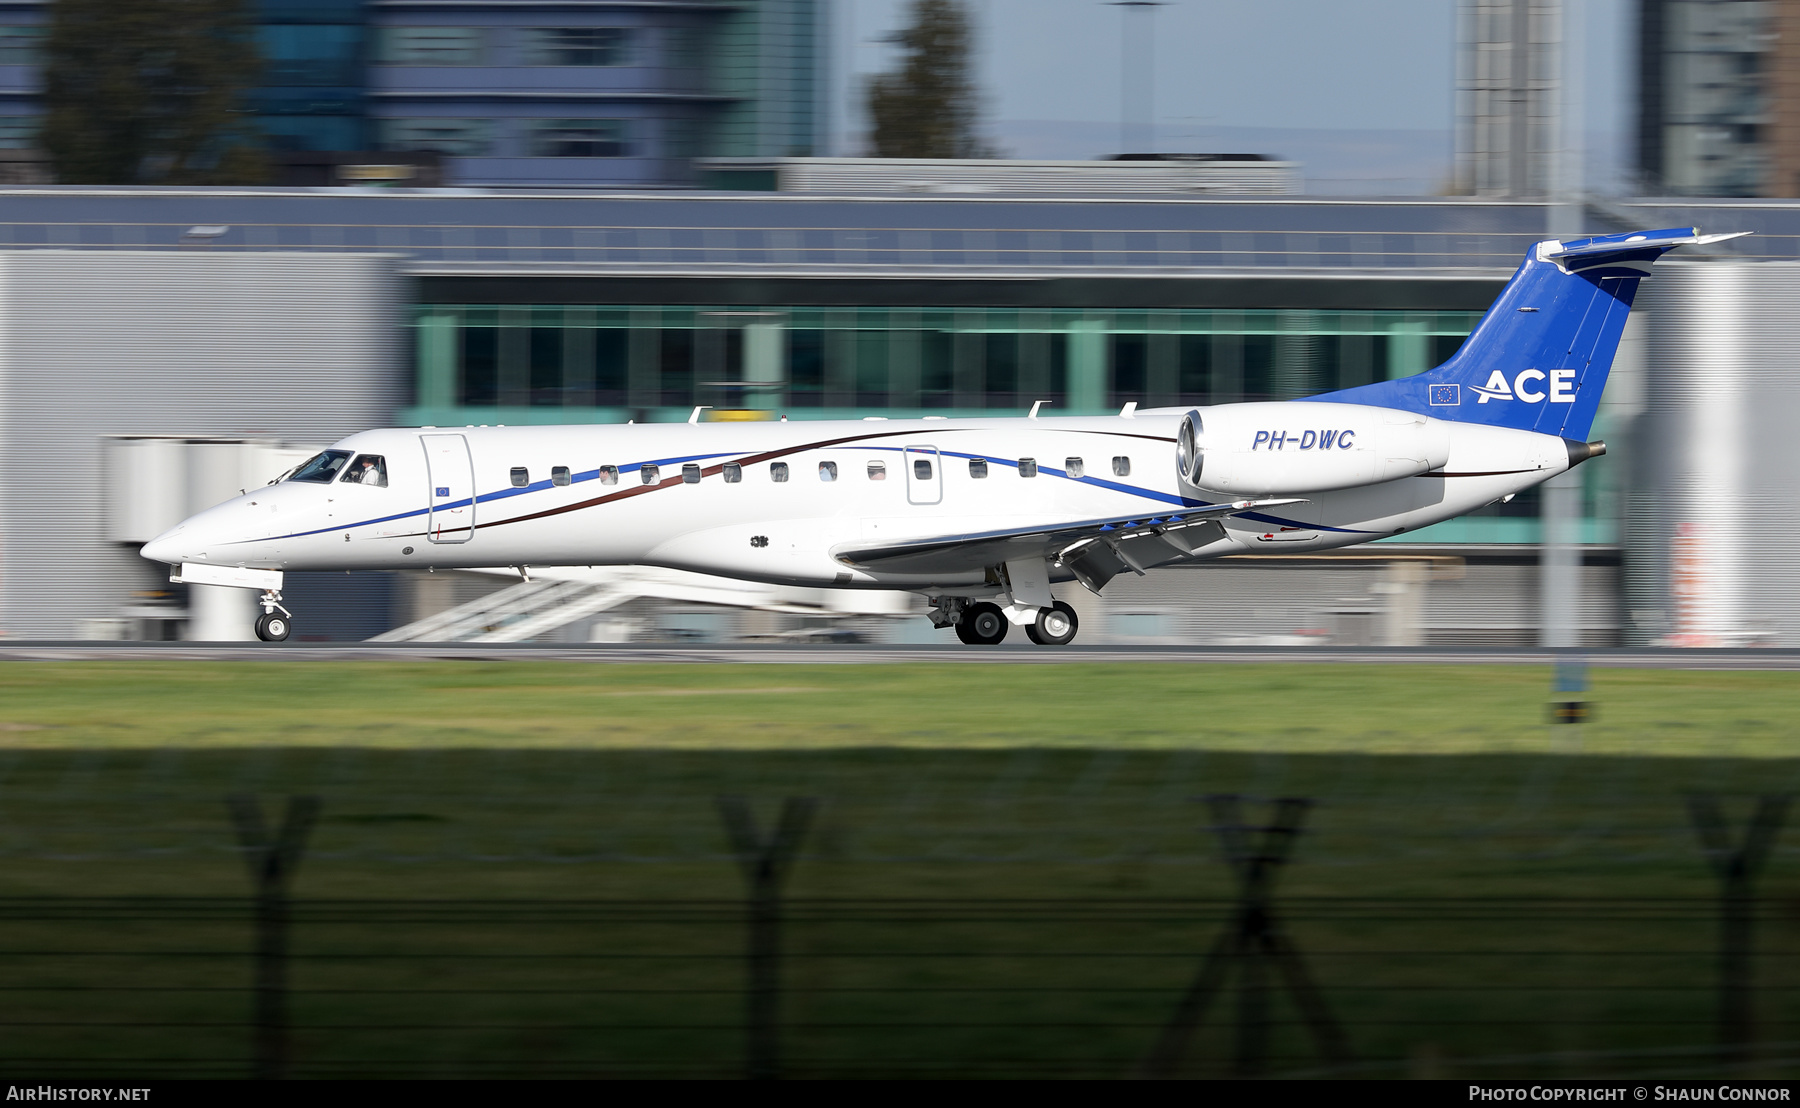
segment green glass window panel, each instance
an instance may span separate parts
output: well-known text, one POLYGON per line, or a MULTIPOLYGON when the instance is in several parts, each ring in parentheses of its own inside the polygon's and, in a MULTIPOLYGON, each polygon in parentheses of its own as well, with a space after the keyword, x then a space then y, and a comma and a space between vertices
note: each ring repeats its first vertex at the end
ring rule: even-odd
POLYGON ((1432 366, 1440 365, 1449 360, 1460 348, 1466 336, 1455 334, 1440 334, 1432 336, 1431 342, 1432 350, 1430 361, 1432 366))
POLYGON ((593 336, 595 403, 600 406, 621 406, 628 403, 627 392, 629 385, 629 330, 617 327, 595 328, 593 336))
POLYGON ((1147 336, 1140 330, 1130 333, 1114 333, 1111 337, 1110 361, 1112 369, 1111 398, 1108 404, 1123 404, 1130 401, 1144 402, 1146 396, 1147 362, 1147 336))
POLYGON ((1141 334, 1146 332, 1149 326, 1148 313, 1137 310, 1115 310, 1110 313, 1110 324, 1109 329, 1117 333, 1141 334))
POLYGON ((1177 388, 1180 404, 1208 404, 1212 388, 1211 382, 1213 337, 1209 334, 1184 333, 1178 337, 1178 357, 1177 388))
POLYGON ((1004 408, 1013 407, 1018 405, 1020 337, 1016 332, 999 333, 989 332, 984 337, 984 373, 989 408, 1004 408))
POLYGON ((888 400, 888 349, 890 334, 887 330, 859 330, 855 347, 855 404, 859 407, 886 407, 888 400))
POLYGON ((564 385, 563 374, 564 335, 562 328, 558 326, 532 326, 528 340, 528 386, 531 406, 562 406, 564 385))
POLYGON ((948 327, 921 331, 919 359, 920 406, 931 408, 952 406, 953 398, 954 376, 954 336, 948 327))
POLYGON ((1312 336, 1312 392, 1324 392, 1337 388, 1343 372, 1344 347, 1342 335, 1331 333, 1312 336))
POLYGON ((1413 373, 1452 357, 1479 313, 1229 311, 1225 310, 1077 312, 1065 309, 958 309, 698 307, 423 305, 418 319, 433 315, 446 329, 448 346, 437 362, 455 362, 453 394, 467 406, 526 404, 575 407, 739 402, 729 382, 742 378, 742 317, 781 314, 789 405, 801 407, 1023 407, 1038 399, 1067 402, 1072 327, 1080 330, 1086 374, 1099 373, 1100 392, 1085 392, 1087 407, 1114 410, 1122 402, 1195 404, 1294 397, 1386 380, 1405 362, 1413 373))
POLYGON ((527 28, 520 31, 523 64, 533 66, 584 67, 613 66, 629 64, 633 36, 631 28, 611 27, 587 27, 583 28, 527 28))
POLYGON ((462 405, 490 408, 498 403, 498 355, 499 351, 498 328, 490 323, 484 326, 466 320, 460 332, 460 371, 459 394, 462 405))
POLYGON ((631 121, 624 119, 546 119, 528 121, 529 155, 534 157, 603 158, 627 157, 631 154, 630 133, 631 121))
POLYGON ((483 29, 472 27, 412 27, 385 27, 380 33, 379 59, 385 64, 420 66, 469 66, 483 64, 483 29))
POLYGON ((1275 336, 1266 332, 1244 334, 1242 338, 1242 380, 1240 398, 1246 401, 1260 401, 1272 399, 1274 395, 1275 336))
POLYGON ((35 145, 40 128, 41 116, 0 117, 0 149, 25 149, 35 145))
POLYGON ((33 66, 40 64, 40 50, 45 28, 38 26, 11 25, 0 27, 0 65, 33 66))
POLYGON ((1049 382, 1045 398, 1061 406, 1067 407, 1068 381, 1068 337, 1065 331, 1052 331, 1046 335, 1048 354, 1045 375, 1049 382))
MULTIPOLYGON (((795 329, 788 333, 788 383, 790 403, 796 407, 822 407, 825 387, 825 331, 816 325, 803 329, 795 329)), ((818 322, 815 313, 810 323, 818 322)))
POLYGON ((660 334, 660 384, 662 405, 684 407, 694 404, 694 334, 691 325, 684 327, 663 327, 660 334))

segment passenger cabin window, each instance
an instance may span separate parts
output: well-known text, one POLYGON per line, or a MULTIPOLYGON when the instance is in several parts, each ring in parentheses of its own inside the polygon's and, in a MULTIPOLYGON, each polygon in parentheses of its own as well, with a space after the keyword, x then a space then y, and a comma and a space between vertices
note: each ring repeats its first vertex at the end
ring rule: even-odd
POLYGON ((913 463, 914 476, 917 480, 926 481, 931 480, 933 475, 932 463, 928 460, 922 459, 916 459, 913 463))
POLYGON ((685 484, 697 484, 701 482, 702 472, 700 465, 691 463, 682 465, 682 479, 685 484))
POLYGON ((877 460, 872 460, 867 463, 867 477, 873 481, 885 481, 887 474, 885 463, 877 460))
POLYGON ((779 483, 787 482, 789 478, 789 467, 787 463, 781 462, 771 462, 770 467, 770 475, 772 482, 779 483))
POLYGON ((619 468, 615 465, 601 465, 597 471, 601 485, 616 485, 619 480, 619 468))
POLYGON ((1129 457, 1125 456, 1115 456, 1112 460, 1113 473, 1117 476, 1123 477, 1131 475, 1131 462, 1129 457))
POLYGON ((740 463, 725 463, 722 467, 722 475, 726 483, 740 483, 742 479, 742 469, 740 463))
POLYGON ((316 455, 298 468, 289 480, 298 482, 329 483, 336 478, 351 456, 351 452, 343 451, 329 450, 316 455))
POLYGON ((821 461, 818 468, 820 481, 831 482, 836 480, 838 475, 837 463, 832 461, 821 461))
POLYGON ((988 461, 983 458, 971 458, 968 464, 970 477, 974 479, 985 479, 988 475, 988 461))
POLYGON ((640 467, 641 482, 645 485, 656 485, 660 479, 660 471, 659 466, 652 464, 645 464, 640 467))
POLYGON ((1018 467, 1019 475, 1024 478, 1032 478, 1036 476, 1038 471, 1037 464, 1035 458, 1021 458, 1018 462, 1018 467))
POLYGON ((524 487, 528 486, 530 482, 528 468, 524 467, 512 467, 510 471, 511 484, 515 487, 524 487))
POLYGON ((387 487, 388 483, 385 459, 381 456, 363 454, 359 456, 346 470, 341 480, 346 483, 356 483, 376 487, 387 487))
POLYGON ((552 484, 558 486, 567 486, 571 484, 571 475, 569 467, 563 466, 556 466, 552 468, 552 484))
POLYGON ((1071 478, 1081 478, 1085 471, 1084 460, 1080 457, 1070 457, 1065 459, 1065 468, 1067 475, 1071 478))

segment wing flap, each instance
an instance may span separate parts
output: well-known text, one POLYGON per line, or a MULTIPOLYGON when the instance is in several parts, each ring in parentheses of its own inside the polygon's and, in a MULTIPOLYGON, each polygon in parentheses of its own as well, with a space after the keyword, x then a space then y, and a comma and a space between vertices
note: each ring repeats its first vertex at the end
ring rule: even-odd
POLYGON ((1298 498, 1236 501, 1148 514, 933 537, 895 543, 843 545, 833 550, 833 556, 842 563, 860 568, 901 573, 938 573, 976 570, 1014 559, 1037 556, 1054 558, 1066 562, 1080 555, 1085 548, 1098 544, 1116 550, 1122 541, 1157 535, 1177 550, 1194 548, 1182 540, 1182 531, 1247 511, 1304 503, 1298 498))

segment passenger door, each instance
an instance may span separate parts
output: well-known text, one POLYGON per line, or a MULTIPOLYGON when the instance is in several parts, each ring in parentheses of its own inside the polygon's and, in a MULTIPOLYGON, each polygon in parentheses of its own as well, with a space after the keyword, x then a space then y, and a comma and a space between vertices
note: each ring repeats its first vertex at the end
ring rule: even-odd
POLYGON ((902 459, 907 487, 908 502, 917 505, 935 505, 942 502, 942 472, 939 454, 934 446, 924 445, 905 446, 902 459))
POLYGON ((431 543, 454 544, 470 541, 475 527, 475 488, 471 453, 465 437, 459 434, 434 434, 420 436, 427 462, 428 484, 428 506, 427 537, 431 543))

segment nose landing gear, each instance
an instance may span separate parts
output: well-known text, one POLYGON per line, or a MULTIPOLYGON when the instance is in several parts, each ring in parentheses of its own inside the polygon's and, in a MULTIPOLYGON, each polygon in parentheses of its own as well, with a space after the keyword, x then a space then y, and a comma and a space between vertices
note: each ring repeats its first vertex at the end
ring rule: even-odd
POLYGON ((265 612, 255 621, 255 631, 259 639, 266 642, 279 642, 287 639, 291 631, 291 613, 281 604, 282 596, 280 590, 265 590, 259 598, 265 612))

